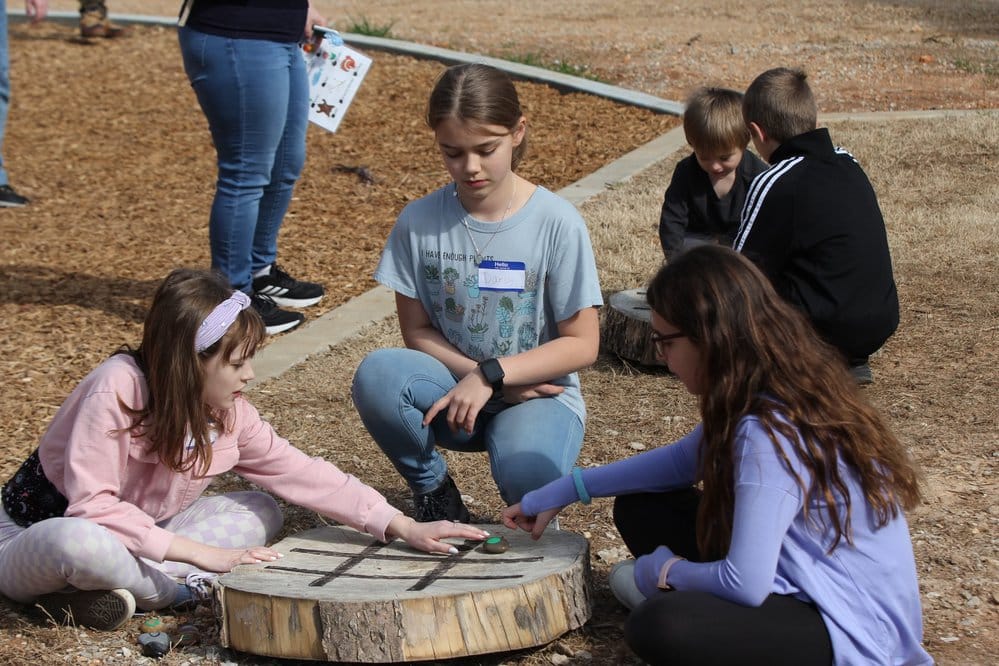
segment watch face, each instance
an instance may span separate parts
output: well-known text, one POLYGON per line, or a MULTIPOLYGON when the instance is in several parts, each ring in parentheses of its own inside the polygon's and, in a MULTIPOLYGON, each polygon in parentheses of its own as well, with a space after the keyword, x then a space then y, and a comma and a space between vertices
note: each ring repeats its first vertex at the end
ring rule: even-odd
POLYGON ((485 379, 496 388, 499 388, 505 375, 497 359, 487 359, 480 364, 480 368, 485 379))

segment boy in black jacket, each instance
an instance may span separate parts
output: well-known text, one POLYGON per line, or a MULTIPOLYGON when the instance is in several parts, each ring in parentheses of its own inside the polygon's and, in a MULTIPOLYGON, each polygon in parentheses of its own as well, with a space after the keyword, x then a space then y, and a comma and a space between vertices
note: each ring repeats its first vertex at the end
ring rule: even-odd
POLYGON ((873 380, 867 358, 895 332, 899 322, 899 305, 883 217, 874 190, 864 171, 849 153, 833 146, 827 128, 817 129, 817 107, 803 71, 778 68, 766 71, 753 81, 743 99, 743 114, 758 153, 773 166, 752 182, 742 214, 741 223, 733 247, 754 261, 768 275, 778 292, 808 315, 818 331, 843 354, 858 382, 867 383, 873 380))
POLYGON ((683 122, 685 137, 694 152, 676 165, 670 184, 666 190, 660 216, 659 235, 664 255, 667 261, 687 247, 708 242, 720 242, 730 246, 739 227, 741 211, 751 182, 755 176, 766 170, 767 165, 755 155, 746 151, 750 135, 742 116, 742 94, 734 90, 704 87, 693 91, 686 101, 683 122))

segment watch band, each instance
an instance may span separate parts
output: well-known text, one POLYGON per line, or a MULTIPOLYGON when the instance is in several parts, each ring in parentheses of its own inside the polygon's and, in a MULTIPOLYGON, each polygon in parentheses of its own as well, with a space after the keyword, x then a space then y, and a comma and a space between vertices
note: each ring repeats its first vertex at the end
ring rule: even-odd
POLYGON ((499 362, 496 358, 490 358, 484 360, 477 365, 485 379, 492 387, 494 391, 502 391, 504 383, 505 374, 499 362))

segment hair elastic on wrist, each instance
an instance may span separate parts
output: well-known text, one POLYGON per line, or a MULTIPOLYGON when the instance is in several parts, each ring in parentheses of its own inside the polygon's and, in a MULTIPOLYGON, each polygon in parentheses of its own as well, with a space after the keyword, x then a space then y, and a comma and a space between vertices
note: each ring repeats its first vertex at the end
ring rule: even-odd
POLYGON ((230 297, 215 307, 198 328, 195 339, 195 353, 201 353, 221 339, 229 328, 235 321, 240 312, 250 306, 250 297, 242 291, 235 290, 230 297))
POLYGON ((671 569, 677 562, 686 560, 686 558, 679 556, 672 556, 662 567, 658 578, 657 587, 664 590, 673 590, 674 588, 668 583, 667 578, 671 569))
POLYGON ((572 475, 575 488, 580 502, 587 505, 591 503, 592 499, 584 485, 581 475, 581 470, 577 467, 572 468, 572 475))

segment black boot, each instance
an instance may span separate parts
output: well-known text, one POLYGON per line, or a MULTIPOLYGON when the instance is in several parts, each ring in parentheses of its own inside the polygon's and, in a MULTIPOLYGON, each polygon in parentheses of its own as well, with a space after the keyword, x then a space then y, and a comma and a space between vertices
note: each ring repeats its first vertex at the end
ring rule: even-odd
POLYGON ((443 483, 435 490, 426 493, 422 493, 414 495, 415 513, 414 519, 419 522, 429 522, 443 520, 466 523, 470 522, 470 515, 451 476, 447 475, 443 483))

